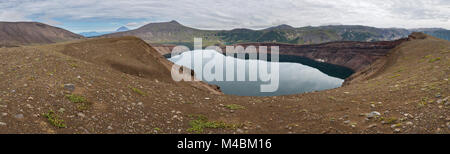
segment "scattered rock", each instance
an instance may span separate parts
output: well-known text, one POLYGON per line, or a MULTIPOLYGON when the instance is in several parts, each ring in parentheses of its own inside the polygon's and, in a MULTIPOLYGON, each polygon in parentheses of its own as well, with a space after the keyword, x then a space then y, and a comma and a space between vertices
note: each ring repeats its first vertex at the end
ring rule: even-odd
POLYGON ((17 119, 23 119, 24 117, 24 115, 22 114, 16 114, 14 117, 17 119))
POLYGON ((401 131, 401 129, 400 128, 396 128, 395 130, 394 128, 394 133, 400 133, 401 131))
POLYGON ((409 121, 405 123, 405 124, 410 126, 414 124, 413 123, 409 121))
POLYGON ((58 111, 58 112, 63 113, 64 113, 65 109, 64 108, 60 108, 58 111))
POLYGON ((344 124, 349 124, 350 122, 350 120, 346 120, 345 122, 344 120, 344 124))
POLYGON ((368 114, 367 113, 367 118, 368 118, 370 119, 375 117, 378 116, 382 115, 379 113, 380 112, 374 111, 372 112, 368 114))
POLYGON ((72 92, 75 90, 75 85, 73 84, 64 84, 64 89, 72 92))
POLYGON ((3 122, 0 122, 0 126, 6 126, 7 124, 3 122))
POLYGON ((368 128, 373 128, 377 126, 377 124, 372 124, 367 127, 368 128))
POLYGON ((112 126, 108 126, 107 129, 109 130, 113 130, 112 126))
POLYGON ((241 129, 237 129, 237 131, 236 129, 237 133, 243 133, 245 132, 241 129))
POLYGON ((394 124, 390 126, 392 127, 390 128, 395 128, 400 126, 401 125, 394 124))
POLYGON ((85 114, 84 114, 80 112, 80 113, 77 114, 78 116, 84 118, 85 116, 85 114))

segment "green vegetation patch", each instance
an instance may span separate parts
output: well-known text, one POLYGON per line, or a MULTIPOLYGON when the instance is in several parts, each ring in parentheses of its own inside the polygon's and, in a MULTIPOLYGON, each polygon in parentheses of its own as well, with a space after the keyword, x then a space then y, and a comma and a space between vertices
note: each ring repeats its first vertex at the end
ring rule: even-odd
POLYGON ((70 95, 66 95, 66 98, 70 99, 68 100, 71 101, 73 103, 83 103, 87 102, 87 99, 85 97, 73 94, 68 94, 70 95))
POLYGON ((430 63, 441 60, 441 58, 439 57, 435 58, 433 58, 429 60, 430 63))
POLYGON ((333 96, 328 96, 328 99, 335 101, 337 101, 337 99, 333 96))
POLYGON ((245 109, 245 107, 240 105, 234 104, 228 104, 230 105, 225 105, 225 107, 231 110, 245 109))
POLYGON ((47 118, 49 123, 56 127, 61 128, 65 128, 67 127, 63 119, 58 116, 53 110, 51 110, 47 113, 42 115, 47 118))
POLYGON ((426 58, 426 59, 431 57, 433 55, 427 55, 422 58, 426 58))
POLYGON ((225 129, 235 129, 241 127, 241 125, 235 124, 229 124, 224 122, 216 121, 209 121, 206 116, 202 115, 190 115, 188 116, 194 120, 190 120, 189 125, 192 127, 187 129, 188 132, 201 133, 202 133, 204 129, 208 128, 213 129, 220 129, 218 128, 225 129))
POLYGON ((396 75, 391 76, 388 78, 395 78, 401 76, 400 74, 396 74, 396 75))
POLYGON ((391 118, 387 118, 385 121, 385 124, 393 124, 397 123, 398 119, 394 117, 389 117, 391 118))
POLYGON ((131 87, 129 88, 131 88, 133 92, 137 93, 142 96, 146 96, 147 94, 141 90, 137 88, 131 87))
POLYGON ((88 102, 86 98, 82 96, 73 94, 68 94, 70 95, 66 95, 66 98, 71 102, 77 104, 77 109, 80 111, 88 110, 89 108, 92 104, 91 102, 88 102))
POLYGON ((69 65, 74 68, 77 68, 78 67, 76 63, 70 63, 69 65))
POLYGON ((425 105, 429 105, 427 104, 432 101, 432 100, 427 97, 422 97, 420 101, 419 99, 418 107, 421 108, 427 106, 425 105))

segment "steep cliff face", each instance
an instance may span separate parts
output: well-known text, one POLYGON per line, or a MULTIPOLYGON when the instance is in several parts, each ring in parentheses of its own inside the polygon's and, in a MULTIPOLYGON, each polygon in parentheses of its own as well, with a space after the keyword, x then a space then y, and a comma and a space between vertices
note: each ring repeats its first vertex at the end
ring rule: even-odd
MULTIPOLYGON (((370 42, 334 42, 321 44, 309 45, 294 45, 290 44, 270 43, 248 43, 233 45, 236 46, 241 46, 245 48, 249 46, 254 46, 257 48, 260 46, 267 46, 269 52, 271 46, 279 46, 279 55, 288 55, 299 56, 308 58, 313 59, 317 61, 322 62, 338 65, 350 68, 356 72, 366 67, 378 59, 386 56, 389 51, 406 40, 407 39, 401 39, 394 41, 370 42)), ((225 52, 225 48, 223 48, 224 53, 225 52)))

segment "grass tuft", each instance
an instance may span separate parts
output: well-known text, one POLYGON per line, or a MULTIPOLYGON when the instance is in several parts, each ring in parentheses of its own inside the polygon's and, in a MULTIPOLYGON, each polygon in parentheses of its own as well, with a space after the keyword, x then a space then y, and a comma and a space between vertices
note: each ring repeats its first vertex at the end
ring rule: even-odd
POLYGON ((439 57, 435 58, 433 58, 429 60, 430 63, 441 60, 441 58, 439 57))
POLYGON ((400 74, 396 74, 396 75, 391 76, 388 78, 395 78, 401 76, 400 74))
POLYGON ((190 121, 189 124, 192 127, 186 130, 189 132, 200 133, 202 133, 205 128, 217 129, 220 128, 224 129, 228 128, 231 129, 235 129, 241 126, 242 125, 233 124, 229 124, 224 122, 214 121, 208 121, 207 117, 203 115, 190 115, 191 119, 192 118, 194 119, 190 121))
POLYGON ((230 105, 225 105, 225 107, 231 110, 245 109, 245 107, 240 105, 234 104, 228 104, 230 105))
POLYGON ((132 91, 137 93, 142 96, 146 96, 147 94, 139 89, 137 88, 129 87, 133 90, 132 91))
POLYGON ((394 117, 389 117, 391 118, 387 118, 385 122, 385 124, 393 124, 397 123, 398 119, 394 117))
POLYGON ((73 94, 68 94, 70 95, 66 95, 66 98, 70 99, 68 100, 71 101, 73 103, 83 103, 87 102, 87 99, 85 97, 73 94))
POLYGON ((45 117, 48 119, 49 123, 56 127, 61 128, 65 128, 67 127, 63 119, 58 116, 53 110, 50 110, 48 113, 44 114, 44 118, 45 117))
POLYGON ((69 94, 71 95, 66 95, 66 99, 67 97, 69 101, 73 103, 77 104, 77 109, 80 111, 88 110, 91 105, 91 102, 88 102, 86 98, 85 97, 73 94, 69 94))
POLYGON ((328 96, 328 99, 335 101, 337 101, 337 99, 333 96, 328 96))

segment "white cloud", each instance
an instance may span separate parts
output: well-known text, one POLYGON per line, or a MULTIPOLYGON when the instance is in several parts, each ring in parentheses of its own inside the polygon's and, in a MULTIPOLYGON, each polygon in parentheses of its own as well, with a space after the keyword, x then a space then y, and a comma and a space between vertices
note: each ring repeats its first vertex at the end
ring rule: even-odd
POLYGON ((131 27, 135 27, 139 26, 139 23, 135 22, 130 22, 132 23, 128 23, 124 26, 131 27))
MULTIPOLYGON (((200 28, 212 29, 253 28, 261 28, 281 24, 289 24, 296 27, 311 25, 321 25, 333 23, 365 25, 379 27, 402 27, 406 28, 429 27, 441 27, 450 29, 450 1, 446 0, 380 0, 376 1, 370 0, 335 0, 331 1, 327 0, 232 0, 225 1, 221 0, 149 0, 145 1, 137 0, 41 0, 1 0, 0 5, 0 20, 7 21, 29 20, 34 16, 44 16, 50 19, 55 18, 63 18, 70 20, 93 18, 110 19, 145 19, 149 21, 162 21, 177 20, 184 25, 200 28)), ((144 23, 129 23, 130 25, 139 26, 144 23)))

